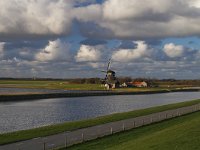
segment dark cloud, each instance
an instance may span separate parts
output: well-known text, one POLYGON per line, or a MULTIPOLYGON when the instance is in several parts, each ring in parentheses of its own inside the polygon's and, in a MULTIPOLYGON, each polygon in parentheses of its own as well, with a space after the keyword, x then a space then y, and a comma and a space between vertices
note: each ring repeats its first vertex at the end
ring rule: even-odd
POLYGON ((92 39, 86 39, 80 42, 81 45, 89 45, 94 46, 99 45, 103 45, 107 44, 107 41, 106 40, 92 39))
POLYGON ((11 42, 7 42, 6 46, 5 44, 5 49, 7 50, 14 49, 18 49, 26 47, 26 48, 37 49, 41 48, 48 44, 48 40, 42 40, 26 41, 21 41, 23 40, 15 41, 17 40, 11 42))
POLYGON ((148 45, 155 46, 160 46, 162 44, 162 40, 158 39, 146 39, 145 41, 148 45))
POLYGON ((112 38, 114 35, 114 33, 110 30, 106 28, 102 27, 101 28, 98 24, 91 22, 79 22, 80 26, 80 31, 82 35, 91 39, 95 38, 96 39, 112 39, 112 38))

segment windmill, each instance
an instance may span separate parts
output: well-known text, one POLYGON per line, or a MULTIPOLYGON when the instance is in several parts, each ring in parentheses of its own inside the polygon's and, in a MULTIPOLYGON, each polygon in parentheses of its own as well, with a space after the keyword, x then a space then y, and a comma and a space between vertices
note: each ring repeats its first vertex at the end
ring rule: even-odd
POLYGON ((112 89, 120 87, 119 86, 119 82, 116 77, 115 75, 116 75, 115 71, 114 71, 110 69, 111 65, 111 59, 109 59, 107 67, 107 70, 105 71, 101 71, 107 74, 106 75, 103 81, 103 83, 104 83, 106 88, 108 89, 112 88, 112 89))

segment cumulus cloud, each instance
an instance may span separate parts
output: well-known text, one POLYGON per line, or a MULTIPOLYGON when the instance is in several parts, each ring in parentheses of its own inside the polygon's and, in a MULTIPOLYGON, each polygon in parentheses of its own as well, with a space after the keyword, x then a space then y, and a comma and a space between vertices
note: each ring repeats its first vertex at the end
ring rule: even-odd
POLYGON ((75 58, 77 62, 84 62, 95 61, 99 61, 101 59, 102 53, 101 51, 103 47, 102 45, 98 46, 97 46, 81 45, 79 50, 78 51, 77 56, 76 54, 75 58))
POLYGON ((182 45, 176 45, 172 43, 171 43, 164 45, 164 46, 163 50, 166 55, 171 58, 174 58, 183 56, 184 54, 185 49, 184 48, 182 45))
POLYGON ((15 37, 19 38, 20 37, 35 36, 60 35, 67 34, 70 32, 71 20, 72 19, 70 14, 71 8, 72 10, 72 5, 70 1, 60 0, 10 0, 8 1, 0 1, 0 33, 1 37, 6 37, 11 38, 15 37))
POLYGON ((71 57, 70 54, 69 49, 69 45, 66 43, 61 41, 61 40, 58 39, 54 41, 49 41, 49 44, 43 49, 38 53, 36 55, 36 57, 35 55, 36 60, 41 61, 69 61, 71 57))
POLYGON ((127 62, 136 60, 142 58, 144 58, 150 55, 151 51, 147 44, 143 41, 135 41, 137 42, 133 42, 137 45, 136 48, 132 49, 120 49, 113 53, 112 58, 114 61, 127 62))
MULTIPOLYGON (((200 50, 198 49, 196 49, 188 47, 181 45, 177 45, 173 43, 169 43, 165 44, 161 52, 163 52, 165 56, 166 57, 162 60, 165 61, 169 61, 174 60, 172 61, 177 61, 190 62, 188 61, 195 62, 199 62, 200 54, 200 50)), ((157 53, 162 54, 157 51, 157 53)))
MULTIPOLYGON (((199 26, 200 20, 200 8, 191 6, 191 3, 185 0, 155 0, 150 3, 149 4, 149 0, 137 1, 139 0, 106 0, 103 4, 99 5, 92 5, 85 7, 76 10, 76 14, 81 14, 80 17, 76 17, 81 21, 87 22, 93 22, 96 27, 101 29, 92 31, 94 36, 102 37, 102 28, 106 31, 109 30, 109 35, 105 34, 104 37, 107 38, 133 39, 141 39, 143 40, 149 38, 162 38, 174 36, 181 36, 200 35, 200 30, 199 26)), ((86 29, 87 31, 82 32, 87 36, 91 36, 91 27, 86 29)))
POLYGON ((137 40, 143 40, 149 38, 162 38, 176 36, 181 36, 200 35, 200 30, 199 26, 200 22, 200 0, 155 0, 149 3, 149 0, 144 0, 140 1, 136 0, 108 0, 104 1, 100 4, 95 3, 95 0, 86 1, 84 0, 39 0, 11 0, 7 1, 0 1, 0 30, 1 38, 21 37, 38 36, 36 37, 49 36, 57 36, 69 34, 74 19, 78 20, 81 27, 90 24, 90 26, 86 28, 84 27, 82 34, 89 37, 114 38, 137 40), (87 6, 83 4, 87 2, 87 6), (76 6, 77 3, 81 5, 76 6))

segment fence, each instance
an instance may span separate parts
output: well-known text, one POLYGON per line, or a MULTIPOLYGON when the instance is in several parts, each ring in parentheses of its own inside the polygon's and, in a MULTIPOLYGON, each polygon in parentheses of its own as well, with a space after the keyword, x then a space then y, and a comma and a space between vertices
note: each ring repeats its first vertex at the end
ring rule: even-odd
POLYGON ((0 146, 0 150, 15 150, 13 149, 20 150, 36 150, 34 149, 40 150, 44 150, 55 149, 61 147, 67 147, 76 144, 102 137, 123 131, 128 130, 146 125, 158 122, 172 118, 195 112, 200 110, 200 103, 195 105, 165 111, 151 114, 144 116, 124 120, 105 124, 86 128, 73 131, 50 136, 43 138, 38 138, 16 143, 3 146, 0 146))

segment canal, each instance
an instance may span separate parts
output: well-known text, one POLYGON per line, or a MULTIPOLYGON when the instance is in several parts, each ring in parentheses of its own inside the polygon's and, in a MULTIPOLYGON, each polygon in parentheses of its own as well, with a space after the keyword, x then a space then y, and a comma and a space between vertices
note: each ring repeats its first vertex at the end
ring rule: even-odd
POLYGON ((0 133, 4 133, 21 130, 27 129, 60 123, 85 119, 94 118, 100 116, 116 113, 129 111, 147 108, 151 107, 164 105, 174 103, 182 102, 196 99, 200 99, 200 92, 176 92, 172 93, 153 94, 139 95, 129 95, 107 96, 103 96, 68 98, 63 98, 45 99, 33 101, 9 102, 0 102, 0 133))

